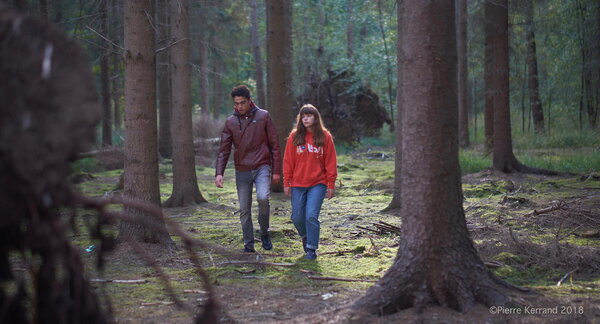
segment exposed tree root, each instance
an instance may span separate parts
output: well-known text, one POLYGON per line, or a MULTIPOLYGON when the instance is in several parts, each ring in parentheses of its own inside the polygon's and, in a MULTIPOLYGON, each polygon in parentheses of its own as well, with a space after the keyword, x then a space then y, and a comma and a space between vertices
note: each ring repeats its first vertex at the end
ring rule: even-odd
POLYGON ((514 157, 504 161, 500 162, 494 161, 493 169, 500 171, 504 173, 517 173, 538 174, 551 176, 566 175, 566 173, 550 170, 539 168, 530 167, 523 164, 514 157))
POLYGON ((198 191, 197 193, 184 193, 177 195, 173 195, 164 203, 164 207, 169 208, 174 207, 178 207, 196 205, 208 202, 201 195, 198 191))
POLYGON ((357 311, 373 314, 386 315, 410 308, 422 309, 429 306, 438 306, 447 307, 462 312, 468 311, 477 304, 482 304, 486 306, 497 306, 504 305, 510 301, 507 294, 510 289, 520 289, 496 278, 485 269, 477 266, 471 271, 449 271, 443 274, 444 278, 434 278, 414 264, 406 264, 394 267, 376 284, 369 289, 365 295, 355 302, 352 308, 357 311))

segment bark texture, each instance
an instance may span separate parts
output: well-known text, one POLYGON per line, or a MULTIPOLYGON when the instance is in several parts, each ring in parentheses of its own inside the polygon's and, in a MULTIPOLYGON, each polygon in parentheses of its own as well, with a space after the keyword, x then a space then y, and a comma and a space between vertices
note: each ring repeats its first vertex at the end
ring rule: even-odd
MULTIPOLYGON (((394 174, 393 195, 390 204, 382 211, 390 211, 394 210, 399 212, 401 206, 402 182, 402 118, 404 110, 402 95, 402 90, 404 86, 403 79, 403 71, 404 53, 402 50, 403 37, 402 24, 398 23, 397 26, 397 37, 396 48, 398 61, 396 70, 397 74, 397 93, 396 97, 397 115, 396 126, 397 124, 395 151, 395 167, 394 174)), ((404 1, 399 1, 397 8, 397 17, 399 18, 403 16, 404 1)))
POLYGON ((169 6, 167 0, 157 0, 156 20, 157 32, 157 43, 158 51, 156 55, 157 73, 157 87, 159 119, 159 134, 158 147, 161 158, 172 158, 171 118, 171 103, 170 64, 168 44, 170 44, 169 25, 169 6))
POLYGON ((394 263, 387 273, 354 304, 355 309, 372 313, 388 314, 410 307, 424 307, 428 305, 439 305, 461 311, 467 311, 478 302, 487 305, 501 305, 507 302, 501 283, 487 269, 479 258, 468 234, 463 209, 458 154, 458 126, 456 84, 456 52, 454 16, 454 0, 441 1, 406 1, 400 21, 402 25, 401 66, 403 79, 412 81, 403 83, 401 94, 404 111, 402 123, 402 145, 408 149, 402 151, 402 195, 401 202, 402 230, 399 251, 394 263))
MULTIPOLYGON (((223 64, 220 57, 218 55, 214 55, 212 58, 214 72, 213 83, 213 99, 212 114, 215 119, 219 117, 224 100, 222 92, 222 83, 221 76, 223 73, 223 64)), ((213 44, 217 47, 220 45, 218 41, 213 44)))
MULTIPOLYGON (((292 63, 291 2, 288 0, 266 0, 267 12, 267 41, 268 45, 267 52, 268 78, 268 107, 262 107, 269 110, 277 129, 281 150, 285 151, 285 140, 292 127, 292 110, 294 106, 294 99, 292 85, 292 63)), ((273 190, 278 191, 282 191, 282 185, 280 183, 273 186, 273 190)))
POLYGON ((210 106, 209 71, 209 38, 207 29, 204 20, 201 22, 203 29, 200 33, 199 55, 200 63, 200 71, 199 76, 200 80, 200 101, 202 113, 208 115, 211 110, 214 109, 210 106))
POLYGON ((456 23, 457 29, 457 61, 458 95, 459 125, 459 143, 460 147, 465 148, 470 145, 469 136, 469 106, 468 83, 467 40, 467 23, 468 18, 467 5, 467 0, 458 0, 456 3, 456 15, 457 19, 456 23))
POLYGON ((257 105, 262 106, 266 105, 265 92, 264 78, 263 71, 263 61, 261 52, 260 39, 258 33, 258 6, 256 0, 250 0, 251 14, 251 44, 254 60, 255 68, 256 90, 256 99, 258 99, 257 105))
MULTIPOLYGON (((112 146, 112 124, 111 109, 112 111, 111 103, 109 75, 110 75, 109 60, 111 52, 111 45, 100 38, 99 43, 102 44, 102 53, 100 59, 101 81, 102 106, 103 108, 102 131, 102 146, 112 146)), ((107 0, 101 0, 101 26, 100 33, 108 36, 110 23, 109 20, 109 6, 107 0)))
POLYGON ((171 135, 173 142, 173 190, 171 196, 165 203, 166 207, 184 206, 206 202, 200 193, 197 182, 197 177, 195 171, 195 155, 193 143, 191 95, 190 50, 188 9, 189 5, 189 0, 170 1, 171 33, 174 44, 170 47, 172 91, 172 110, 171 135))
POLYGON ((493 149, 494 127, 494 101, 495 89, 492 87, 494 75, 494 59, 493 44, 495 33, 496 32, 492 21, 488 21, 493 14, 492 1, 485 1, 484 6, 484 19, 485 23, 484 30, 485 36, 484 59, 484 86, 485 90, 484 99, 485 103, 484 118, 484 126, 485 148, 487 152, 491 152, 493 149))
POLYGON ((486 0, 485 8, 486 14, 486 30, 491 30, 490 41, 491 60, 490 65, 490 83, 486 85, 486 92, 489 91, 492 95, 494 128, 493 137, 493 154, 492 167, 497 170, 507 173, 514 172, 535 173, 551 175, 556 175, 558 172, 528 167, 522 164, 517 160, 513 152, 512 141, 510 111, 509 84, 509 52, 508 29, 508 0, 486 0))
POLYGON ((525 6, 525 17, 527 21, 526 26, 527 59, 528 73, 529 96, 533 122, 535 131, 537 134, 541 134, 545 132, 544 117, 540 95, 538 75, 537 58, 534 24, 534 0, 527 0, 525 6))
MULTIPOLYGON (((156 97, 154 49, 154 31, 148 17, 152 17, 152 9, 151 2, 146 0, 124 0, 125 82, 125 129, 126 133, 125 148, 124 196, 133 199, 160 206, 161 202, 159 190, 158 167, 156 97)), ((136 218, 137 222, 120 222, 118 239, 123 241, 130 239, 141 242, 168 244, 172 242, 168 233, 163 219, 134 209, 125 210, 136 218), (150 223, 163 230, 153 230, 141 224, 150 223)))

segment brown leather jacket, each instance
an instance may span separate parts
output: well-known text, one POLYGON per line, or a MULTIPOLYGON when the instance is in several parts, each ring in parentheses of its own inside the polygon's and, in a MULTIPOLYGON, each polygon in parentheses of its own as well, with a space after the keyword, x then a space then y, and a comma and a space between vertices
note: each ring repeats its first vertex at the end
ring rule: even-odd
POLYGON ((226 122, 221 135, 221 140, 216 162, 216 171, 215 175, 223 175, 231 152, 231 147, 233 143, 235 149, 234 154, 235 169, 238 171, 248 171, 256 169, 261 166, 267 164, 271 165, 272 169, 272 174, 281 174, 281 153, 276 129, 268 112, 254 105, 249 112, 244 116, 240 115, 237 111, 227 118, 226 122))

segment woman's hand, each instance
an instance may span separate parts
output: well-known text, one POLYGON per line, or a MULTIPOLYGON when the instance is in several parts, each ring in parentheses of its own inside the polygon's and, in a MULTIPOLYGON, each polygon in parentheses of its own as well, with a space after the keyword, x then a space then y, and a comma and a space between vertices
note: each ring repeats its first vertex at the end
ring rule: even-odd
POLYGON ((326 194, 327 199, 330 199, 334 197, 335 195, 335 189, 333 188, 328 188, 326 194))
POLYGON ((289 197, 291 197, 291 188, 289 187, 284 187, 284 194, 289 197))

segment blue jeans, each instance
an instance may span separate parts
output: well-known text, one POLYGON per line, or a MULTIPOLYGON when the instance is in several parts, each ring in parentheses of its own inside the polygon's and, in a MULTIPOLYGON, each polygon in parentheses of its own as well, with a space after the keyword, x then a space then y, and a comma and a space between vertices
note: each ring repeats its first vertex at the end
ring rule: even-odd
POLYGON ((254 229, 251 216, 252 194, 253 185, 255 185, 258 205, 258 220, 260 228, 260 235, 268 235, 270 206, 269 202, 271 179, 271 169, 270 165, 263 165, 256 169, 249 171, 236 171, 236 184, 240 209, 240 219, 242 228, 244 243, 247 246, 254 246, 254 229))
POLYGON ((320 223, 318 219, 327 188, 325 184, 318 184, 311 187, 292 187, 292 194, 291 198, 292 208, 292 212, 291 219, 299 234, 302 238, 306 237, 307 241, 306 247, 312 249, 318 249, 320 230, 320 223))

